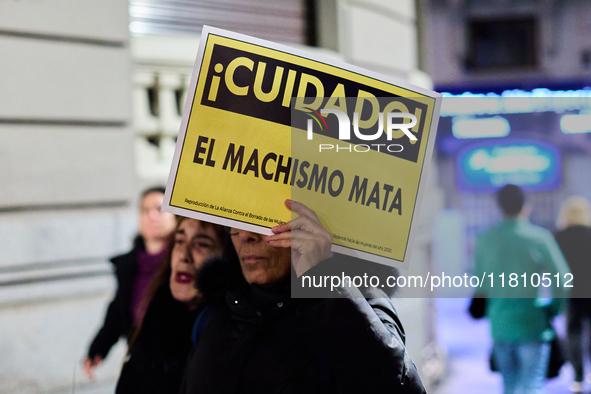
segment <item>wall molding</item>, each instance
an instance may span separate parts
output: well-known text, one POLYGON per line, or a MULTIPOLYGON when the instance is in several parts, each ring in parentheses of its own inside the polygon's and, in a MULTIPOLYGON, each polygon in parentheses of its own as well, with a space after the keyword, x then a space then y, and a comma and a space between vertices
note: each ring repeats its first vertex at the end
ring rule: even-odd
POLYGON ((29 32, 25 32, 10 30, 6 30, 0 29, 0 36, 15 37, 20 38, 40 40, 71 43, 76 44, 91 45, 96 46, 116 48, 124 48, 128 45, 125 41, 115 40, 110 40, 81 37, 60 35, 29 32))

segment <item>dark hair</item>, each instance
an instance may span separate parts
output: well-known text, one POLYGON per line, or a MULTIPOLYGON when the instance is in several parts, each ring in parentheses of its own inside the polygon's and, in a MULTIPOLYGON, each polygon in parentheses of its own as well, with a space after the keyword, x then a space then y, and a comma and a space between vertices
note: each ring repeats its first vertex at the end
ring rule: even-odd
POLYGON ((522 188, 516 185, 508 184, 503 187, 497 192, 497 202, 502 211, 503 211, 504 215, 510 217, 518 215, 522 209, 525 202, 525 194, 522 188))
POLYGON ((165 194, 165 188, 164 186, 156 185, 158 186, 153 186, 143 190, 140 195, 140 200, 141 200, 149 194, 154 193, 158 193, 165 194))
MULTIPOLYGON (((143 310, 147 312, 147 308, 158 291, 163 286, 168 285, 172 271, 172 255, 176 233, 183 221, 190 218, 178 216, 176 222, 174 230, 170 235, 166 255, 163 259, 155 275, 149 284, 145 291, 142 299, 140 305, 146 308, 143 310)), ((201 225, 206 228, 212 227, 220 241, 221 246, 223 251, 223 255, 231 255, 235 253, 230 236, 221 225, 201 221, 201 225)), ((138 324, 129 342, 128 349, 129 353, 132 346, 140 332, 142 327, 144 315, 138 324)))

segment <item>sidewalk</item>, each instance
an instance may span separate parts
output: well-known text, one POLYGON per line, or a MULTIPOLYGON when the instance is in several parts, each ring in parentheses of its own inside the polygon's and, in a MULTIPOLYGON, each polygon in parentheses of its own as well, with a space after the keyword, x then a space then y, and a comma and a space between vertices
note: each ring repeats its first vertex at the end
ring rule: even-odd
MULTIPOLYGON (((490 394, 502 394, 502 383, 500 375, 489 370, 488 359, 492 343, 490 338, 488 322, 484 319, 474 321, 467 313, 469 299, 437 299, 438 313, 438 329, 437 334, 440 345, 448 349, 447 377, 431 394, 460 394, 467 393, 490 394)), ((559 377, 548 381, 545 388, 547 394, 570 394, 568 387, 572 381, 573 373, 570 364, 564 364, 559 377)), ((564 339, 564 321, 556 320, 556 329, 564 339)))

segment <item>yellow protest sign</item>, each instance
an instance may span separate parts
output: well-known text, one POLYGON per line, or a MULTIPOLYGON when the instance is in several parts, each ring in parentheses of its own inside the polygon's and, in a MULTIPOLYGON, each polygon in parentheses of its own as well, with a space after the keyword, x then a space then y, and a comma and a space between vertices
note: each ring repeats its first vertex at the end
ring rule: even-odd
POLYGON ((283 202, 287 199, 299 201, 315 211, 325 227, 333 234, 333 250, 388 265, 408 267, 410 245, 416 228, 418 207, 434 142, 441 95, 375 73, 299 50, 223 30, 205 27, 203 33, 162 209, 181 215, 265 234, 271 234, 270 228, 293 218, 283 202))

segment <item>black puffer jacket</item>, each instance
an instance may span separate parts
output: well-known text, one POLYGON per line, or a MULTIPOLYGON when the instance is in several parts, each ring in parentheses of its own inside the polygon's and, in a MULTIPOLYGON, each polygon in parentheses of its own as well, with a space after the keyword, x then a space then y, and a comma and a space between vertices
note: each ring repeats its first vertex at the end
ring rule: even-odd
MULTIPOLYGON (((243 279, 235 279, 222 299, 209 296, 210 308, 215 309, 197 345, 189 357, 181 393, 369 393, 376 392, 421 394, 425 392, 415 367, 406 352, 402 327, 392 304, 383 292, 377 291, 378 298, 369 299, 350 297, 331 299, 291 299, 289 279, 269 289, 246 284, 243 279)), ((207 284, 207 272, 201 272, 199 282, 207 284)), ((203 294, 215 293, 215 289, 201 289, 203 294)), ((224 265, 219 263, 215 266, 219 269, 224 265)))
POLYGON ((132 325, 131 299, 136 276, 138 269, 137 255, 139 250, 145 250, 143 238, 138 236, 134 242, 134 248, 129 252, 112 258, 111 261, 114 267, 114 271, 117 283, 117 288, 116 293, 113 299, 109 304, 103 324, 91 343, 88 352, 88 356, 91 360, 97 355, 105 358, 114 344, 118 341, 120 337, 127 337, 131 329, 132 325))

